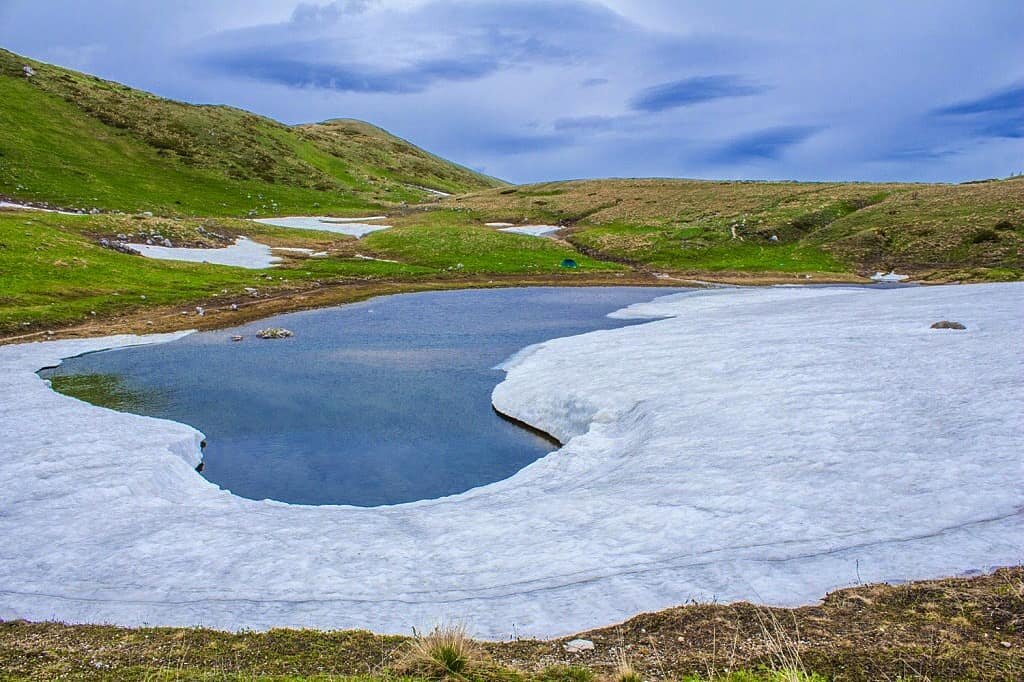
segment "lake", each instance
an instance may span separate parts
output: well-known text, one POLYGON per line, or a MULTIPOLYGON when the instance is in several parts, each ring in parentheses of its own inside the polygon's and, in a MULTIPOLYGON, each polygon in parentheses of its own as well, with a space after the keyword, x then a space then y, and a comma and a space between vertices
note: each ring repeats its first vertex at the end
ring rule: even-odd
POLYGON ((549 339, 638 323, 606 318, 607 313, 678 289, 629 287, 573 288, 544 287, 415 293, 389 296, 339 307, 283 315, 230 329, 196 333, 172 342, 100 352, 66 360, 59 368, 39 372, 60 391, 108 407, 183 422, 203 431, 207 439, 202 476, 239 496, 303 504, 386 505, 451 495, 506 478, 556 448, 557 444, 494 413, 489 395, 505 374, 494 367, 526 346, 549 339), (294 331, 292 339, 258 340, 255 331, 272 325, 294 331))

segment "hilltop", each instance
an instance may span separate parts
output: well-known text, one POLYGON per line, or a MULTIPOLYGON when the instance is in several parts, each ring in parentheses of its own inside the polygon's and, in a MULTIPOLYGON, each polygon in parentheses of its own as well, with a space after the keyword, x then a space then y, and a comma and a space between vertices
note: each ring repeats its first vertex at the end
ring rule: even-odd
POLYGON ((185 104, 82 73, 32 60, 0 49, 0 196, 64 206, 132 211, 148 210, 166 214, 236 215, 342 210, 420 202, 437 196, 436 192, 457 193, 499 186, 505 183, 439 158, 374 126, 346 119, 292 127, 233 107, 185 104))

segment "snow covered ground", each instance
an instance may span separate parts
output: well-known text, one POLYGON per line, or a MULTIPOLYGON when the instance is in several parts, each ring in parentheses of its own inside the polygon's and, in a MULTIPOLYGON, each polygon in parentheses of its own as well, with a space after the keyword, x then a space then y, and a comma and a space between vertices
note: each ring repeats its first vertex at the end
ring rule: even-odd
POLYGON ((269 268, 282 259, 272 255, 271 247, 259 243, 244 237, 238 237, 233 245, 221 248, 193 248, 171 247, 133 243, 128 245, 132 250, 146 257, 158 259, 225 265, 255 269, 269 268))
POLYGON ((293 229, 316 230, 344 234, 359 238, 375 231, 390 229, 390 225, 365 222, 370 221, 386 220, 386 216, 372 216, 361 218, 305 217, 293 217, 267 218, 252 219, 256 222, 293 229))
POLYGON ((545 237, 562 229, 561 226, 553 225, 522 225, 518 226, 500 228, 500 231, 520 234, 537 237, 545 237))
POLYGON ((5 435, 0 467, 0 617, 245 628, 280 626, 357 627, 403 632, 448 618, 464 618, 476 634, 496 638, 563 634, 691 600, 748 599, 779 604, 812 603, 830 589, 867 581, 910 579, 969 572, 1024 561, 1024 284, 874 290, 834 288, 721 289, 673 295, 621 311, 618 316, 664 318, 641 325, 549 341, 517 353, 493 396, 496 408, 558 436, 566 445, 506 480, 450 498, 382 508, 304 507, 242 499, 220 490, 194 472, 202 436, 189 426, 96 408, 51 391, 34 372, 74 354, 170 337, 109 337, 0 347, 0 430, 5 435), (930 330, 932 321, 960 320, 967 331, 930 330))

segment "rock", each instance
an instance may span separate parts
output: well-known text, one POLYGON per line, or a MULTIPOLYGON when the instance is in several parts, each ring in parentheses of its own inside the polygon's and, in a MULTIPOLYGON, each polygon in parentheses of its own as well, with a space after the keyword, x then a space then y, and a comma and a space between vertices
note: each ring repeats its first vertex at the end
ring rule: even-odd
POLYGON ((282 328, 271 327, 259 330, 256 334, 258 338, 265 339, 278 339, 292 337, 294 333, 289 330, 282 328))
POLYGON ((90 215, 96 215, 100 214, 101 211, 97 208, 91 208, 89 212, 90 215))
POLYGON ((152 218, 154 214, 150 211, 143 211, 141 215, 146 218, 152 218))
POLYGON ((578 653, 586 651, 591 651, 595 649, 595 645, 592 641, 583 639, 575 639, 567 642, 562 646, 567 653, 578 653))
POLYGON ((200 316, 204 316, 205 314, 205 309, 201 306, 196 306, 195 310, 197 315, 200 316))
POLYGON ((171 248, 172 246, 172 242, 168 239, 164 238, 161 243, 164 247, 171 248))
POLYGON ((932 324, 930 328, 933 329, 965 330, 967 328, 961 323, 953 321, 942 320, 932 324))
POLYGON ((244 337, 240 335, 233 335, 230 339, 234 342, 238 342, 242 341, 244 337))
POLYGON ((128 236, 124 234, 120 233, 116 235, 116 239, 120 241, 126 241, 128 240, 128 236))
POLYGON ((237 311, 238 309, 238 305, 234 303, 233 302, 230 306, 230 309, 233 311, 237 311))
POLYGON ((99 242, 100 246, 104 247, 105 248, 109 248, 110 244, 109 240, 105 238, 101 238, 99 242))
POLYGON ((773 234, 773 235, 770 236, 769 241, 774 242, 778 242, 779 240, 778 236, 773 234))
POLYGON ((26 78, 30 78, 35 75, 35 71, 32 67, 28 65, 24 65, 22 69, 23 73, 26 78))
POLYGON ((258 297, 259 293, 257 289, 250 287, 245 287, 244 289, 245 293, 252 297, 258 297))
POLYGON ((147 245, 153 245, 153 243, 154 243, 152 239, 147 239, 146 242, 147 245))

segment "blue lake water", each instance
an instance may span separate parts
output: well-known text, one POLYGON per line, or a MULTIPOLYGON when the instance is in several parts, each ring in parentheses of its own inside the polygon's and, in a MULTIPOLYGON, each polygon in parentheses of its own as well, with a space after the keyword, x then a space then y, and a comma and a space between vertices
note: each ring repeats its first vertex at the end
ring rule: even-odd
POLYGON ((207 436, 202 475, 239 496, 296 503, 371 506, 443 497, 506 478, 558 446, 543 437, 498 416, 491 407, 490 394, 504 374, 493 367, 527 345, 554 338, 632 323, 606 318, 609 312, 674 291, 668 288, 527 288, 416 293, 391 296, 339 307, 284 315, 231 329, 197 333, 170 343, 99 352, 67 360, 61 367, 40 373, 62 391, 108 406, 191 424, 207 436), (296 333, 292 339, 258 340, 254 332, 267 326, 284 326, 296 333), (236 333, 246 337, 240 342, 230 341, 236 333))

